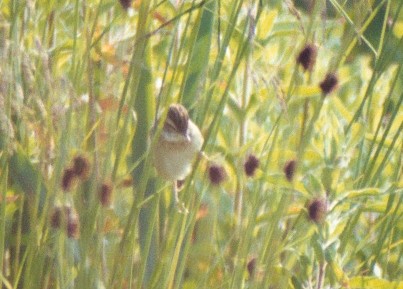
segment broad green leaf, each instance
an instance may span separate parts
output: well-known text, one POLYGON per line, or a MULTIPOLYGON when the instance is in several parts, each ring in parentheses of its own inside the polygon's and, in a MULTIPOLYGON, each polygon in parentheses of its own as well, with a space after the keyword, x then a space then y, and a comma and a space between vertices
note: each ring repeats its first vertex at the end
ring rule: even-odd
POLYGON ((275 10, 269 10, 271 11, 265 10, 263 11, 260 17, 260 21, 259 21, 256 29, 257 31, 257 36, 259 39, 263 39, 267 38, 271 31, 273 27, 273 25, 278 13, 278 11, 274 9, 275 10))
POLYGON ((312 196, 313 195, 319 195, 324 192, 324 188, 322 183, 320 179, 316 175, 312 174, 308 174, 307 178, 304 180, 304 184, 306 188, 306 190, 310 192, 312 196))
POLYGON ((328 262, 330 271, 334 276, 338 282, 340 284, 344 286, 344 285, 348 284, 348 278, 346 274, 343 270, 343 268, 333 259, 331 257, 330 259, 328 254, 326 254, 326 261, 328 262))
MULTIPOLYGON (((370 141, 374 141, 375 135, 375 134, 370 133, 366 133, 365 136, 366 139, 370 141)), ((386 138, 384 142, 384 144, 385 148, 389 148, 391 146, 392 142, 392 140, 388 138, 386 138)), ((379 144, 381 142, 382 138, 378 137, 377 138, 375 141, 376 144, 379 144)))
POLYGON ((393 32, 397 38, 401 38, 403 35, 403 21, 399 21, 395 23, 393 30, 393 32))
POLYGON ((364 188, 366 189, 356 190, 350 191, 345 193, 346 195, 345 197, 350 199, 352 198, 365 197, 376 196, 380 194, 381 190, 378 188, 364 188))
POLYGON ((300 86, 296 89, 295 94, 296 95, 300 97, 305 98, 314 97, 320 95, 321 93, 320 87, 316 85, 304 85, 300 86))
POLYGON ((346 288, 355 289, 395 289, 403 289, 403 282, 393 281, 389 281, 387 280, 374 277, 366 276, 365 277, 361 276, 356 276, 358 277, 354 277, 350 278, 349 283, 348 281, 349 287, 346 288))
POLYGON ((344 119, 346 122, 350 122, 352 119, 352 113, 346 107, 338 97, 333 97, 331 100, 337 111, 344 119))
POLYGON ((198 30, 197 33, 196 38, 189 52, 189 59, 187 69, 186 67, 185 81, 182 94, 182 102, 186 107, 190 107, 197 102, 197 97, 200 92, 200 87, 204 82, 203 76, 204 77, 208 68, 211 43, 213 26, 215 19, 215 13, 216 1, 209 1, 202 10, 199 20, 198 27, 194 28, 198 30))
POLYGON ((35 196, 39 196, 39 211, 43 208, 47 190, 44 181, 43 177, 39 169, 34 166, 26 154, 20 146, 16 150, 9 160, 9 176, 12 182, 16 187, 19 190, 31 198, 35 196))
POLYGON ((354 123, 351 127, 351 132, 349 140, 349 146, 353 148, 354 147, 357 145, 364 135, 365 131, 364 127, 362 124, 358 123, 354 123))

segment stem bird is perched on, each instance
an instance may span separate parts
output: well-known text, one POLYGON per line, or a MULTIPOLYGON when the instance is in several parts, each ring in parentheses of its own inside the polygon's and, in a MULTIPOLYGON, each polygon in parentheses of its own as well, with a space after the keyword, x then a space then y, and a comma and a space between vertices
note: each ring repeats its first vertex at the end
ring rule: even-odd
POLYGON ((186 210, 179 201, 177 182, 182 180, 191 172, 193 160, 200 152, 204 139, 199 129, 190 119, 186 108, 179 104, 171 104, 169 110, 162 131, 157 142, 153 149, 153 163, 159 175, 165 179, 174 182, 174 186, 175 202, 181 211, 186 210))

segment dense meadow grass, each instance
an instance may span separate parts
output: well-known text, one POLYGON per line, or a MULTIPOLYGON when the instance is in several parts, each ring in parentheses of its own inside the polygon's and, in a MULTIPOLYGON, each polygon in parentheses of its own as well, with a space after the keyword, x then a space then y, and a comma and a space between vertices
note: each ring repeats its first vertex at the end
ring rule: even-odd
POLYGON ((76 0, 72 1, 36 0, 2 0, 0 4, 0 274, 1 288, 80 288, 182 288, 186 289, 217 288, 305 288, 309 289, 336 288, 403 288, 403 109, 403 0, 318 1, 218 0, 76 0), (196 159, 179 195, 189 212, 185 215, 174 206, 172 184, 158 177, 152 165, 150 152, 162 127, 161 122, 156 127, 156 134, 150 133, 158 117, 164 117, 170 103, 182 103, 203 133, 205 158, 196 159))

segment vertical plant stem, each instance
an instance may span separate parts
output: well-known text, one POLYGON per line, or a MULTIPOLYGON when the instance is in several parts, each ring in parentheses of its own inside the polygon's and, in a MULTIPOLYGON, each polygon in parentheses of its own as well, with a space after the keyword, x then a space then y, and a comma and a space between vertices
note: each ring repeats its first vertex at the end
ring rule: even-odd
POLYGON ((319 267, 317 279, 317 284, 316 289, 322 289, 323 287, 325 275, 326 262, 324 261, 322 261, 319 265, 319 267))
MULTIPOLYGON (((2 191, 1 195, 0 218, 0 272, 4 272, 3 269, 4 262, 3 262, 5 255, 4 257, 5 247, 5 240, 6 232, 5 234, 6 224, 6 213, 7 193, 8 181, 7 183, 8 176, 8 172, 7 157, 7 155, 0 156, 0 168, 1 166, 0 175, 0 187, 2 191)), ((18 244, 16 244, 17 248, 18 244)))
MULTIPOLYGON (((250 64, 251 58, 250 53, 247 52, 245 63, 243 78, 244 79, 243 84, 240 107, 246 114, 247 106, 249 101, 250 87, 250 64)), ((237 230, 240 230, 242 222, 243 191, 244 189, 243 179, 242 177, 238 177, 235 198, 235 205, 234 209, 236 217, 237 226, 237 230)), ((239 139, 239 147, 242 148, 246 141, 247 121, 248 121, 246 117, 242 117, 242 120, 240 124, 239 139)))

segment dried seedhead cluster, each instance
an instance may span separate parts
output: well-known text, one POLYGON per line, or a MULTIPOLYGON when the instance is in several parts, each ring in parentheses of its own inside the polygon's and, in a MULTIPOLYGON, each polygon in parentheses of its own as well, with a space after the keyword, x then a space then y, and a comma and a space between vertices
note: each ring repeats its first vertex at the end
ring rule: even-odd
POLYGON ((62 189, 66 192, 71 191, 72 188, 75 182, 78 180, 84 181, 88 179, 90 174, 90 163, 89 161, 86 157, 79 155, 74 158, 72 162, 72 166, 69 167, 65 169, 62 176, 61 185, 62 189))
POLYGON ((50 219, 50 223, 53 229, 57 229, 64 228, 65 231, 68 237, 74 239, 78 239, 80 235, 80 226, 79 217, 76 211, 70 206, 57 206, 52 209, 50 219))
POLYGON ((244 168, 245 174, 249 177, 253 177, 260 164, 260 162, 258 158, 254 155, 252 154, 248 156, 248 157, 244 164, 244 168))
POLYGON ((315 45, 311 44, 307 44, 302 50, 299 54, 297 58, 297 63, 301 65, 305 71, 312 71, 313 68, 316 62, 317 52, 317 48, 315 45))

